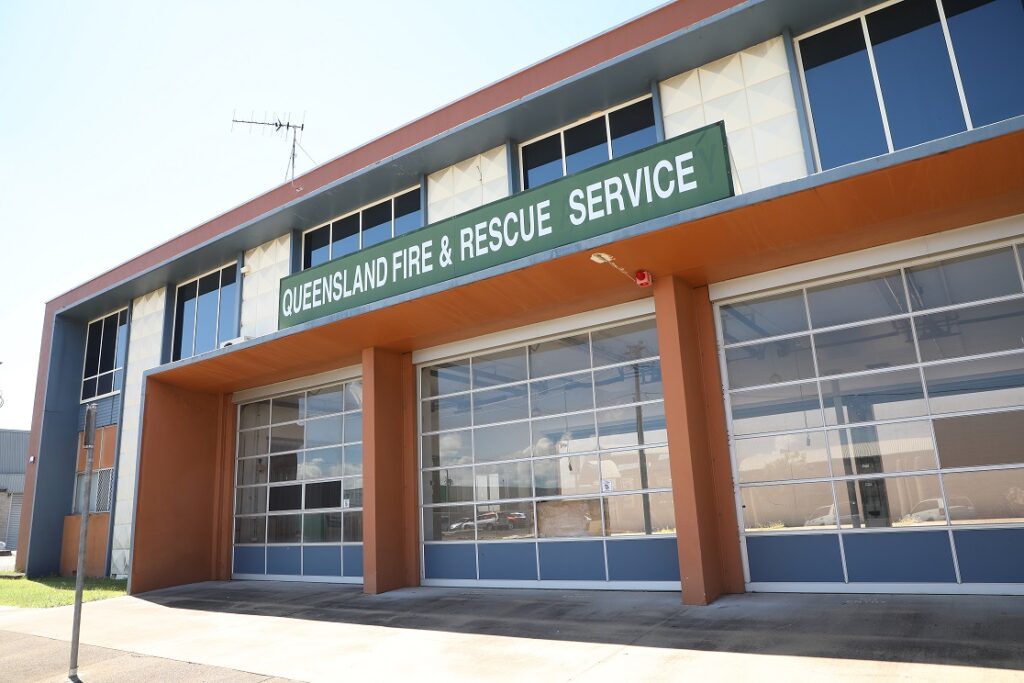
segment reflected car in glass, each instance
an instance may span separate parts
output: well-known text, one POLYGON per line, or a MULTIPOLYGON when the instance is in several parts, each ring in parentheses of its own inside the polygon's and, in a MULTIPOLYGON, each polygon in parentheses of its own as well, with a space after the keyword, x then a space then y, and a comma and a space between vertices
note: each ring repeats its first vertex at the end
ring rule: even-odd
MULTIPOLYGON (((914 522, 941 522, 946 520, 944 500, 937 498, 922 500, 914 507, 909 516, 914 522)), ((948 510, 950 520, 971 519, 975 517, 975 508, 971 500, 966 497, 955 497, 950 497, 950 504, 948 510)))

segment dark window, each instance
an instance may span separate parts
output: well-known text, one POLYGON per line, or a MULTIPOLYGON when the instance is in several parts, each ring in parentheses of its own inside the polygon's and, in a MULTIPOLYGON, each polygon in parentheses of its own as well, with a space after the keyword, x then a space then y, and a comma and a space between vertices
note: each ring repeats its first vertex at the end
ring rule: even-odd
POLYGON ((219 308, 218 343, 222 343, 236 337, 239 328, 238 311, 239 300, 236 267, 232 265, 221 270, 221 288, 219 308))
POLYGON ((89 324, 88 331, 84 376, 94 376, 98 374, 100 349, 103 325, 103 320, 98 320, 89 324))
POLYGON ((612 142, 612 157, 616 158, 647 147, 657 142, 653 104, 653 99, 646 99, 615 111, 609 113, 609 124, 612 142))
POLYGON ((124 310, 92 322, 87 327, 86 347, 81 396, 83 401, 120 390, 127 347, 127 334, 128 312, 124 310))
POLYGON ((172 359, 177 360, 213 350, 221 343, 237 337, 239 327, 237 265, 233 264, 179 286, 176 297, 172 359))
POLYGON ((420 189, 418 188, 394 198, 394 235, 398 236, 412 231, 422 227, 422 215, 420 203, 420 189))
MULTIPOLYGON (((330 226, 325 226, 306 233, 303 237, 303 268, 306 269, 314 267, 323 263, 329 260, 331 232, 330 226)), ((356 227, 358 231, 358 215, 356 215, 356 227)))
POLYGON ((341 507, 341 480, 325 482, 306 484, 305 510, 324 508, 336 508, 341 507))
POLYGON ((899 149, 963 131, 966 127, 935 0, 905 0, 867 15, 866 20, 873 47, 874 57, 893 146, 899 149))
POLYGON ((370 207, 362 211, 362 249, 385 241, 391 238, 392 209, 391 200, 370 207))
POLYGON ((985 125, 1024 113, 1024 52, 1024 4, 1019 0, 944 0, 943 4, 955 56, 973 125, 978 126, 985 125))
POLYGON ((606 125, 604 117, 600 117, 586 122, 564 131, 566 174, 570 175, 597 165, 609 160, 606 125))
POLYGON ((194 353, 199 354, 212 350, 216 347, 219 286, 220 271, 206 275, 198 280, 198 295, 196 315, 194 353))
POLYGON ((560 134, 555 134, 543 139, 524 146, 522 150, 524 181, 525 189, 535 187, 559 178, 563 175, 562 161, 561 138, 560 134))
POLYGON ((332 235, 331 258, 337 258, 358 251, 359 247, 359 239, 360 217, 358 212, 335 221, 331 227, 332 235))
POLYGON ((175 317, 173 351, 173 360, 193 356, 197 284, 197 280, 178 287, 177 293, 175 317))
POLYGON ((301 508, 301 497, 302 485, 290 485, 288 486, 278 486, 270 487, 268 511, 296 510, 301 508))
POLYGON ((855 161, 886 153, 888 149, 864 38, 861 21, 857 19, 800 41, 800 48, 821 168, 825 170, 855 161))

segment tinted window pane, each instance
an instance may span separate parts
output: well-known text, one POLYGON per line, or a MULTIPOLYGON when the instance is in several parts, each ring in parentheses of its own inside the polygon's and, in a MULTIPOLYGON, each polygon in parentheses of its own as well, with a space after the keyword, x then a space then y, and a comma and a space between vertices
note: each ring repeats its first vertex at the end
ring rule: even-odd
POLYGON ((917 356, 909 322, 906 318, 891 321, 872 324, 815 334, 814 338, 819 372, 822 376, 899 366, 916 362, 917 356))
POLYGON ((97 383, 96 377, 91 379, 84 380, 82 390, 81 399, 84 400, 91 398, 97 395, 96 387, 97 383))
POLYGON ((200 278, 199 283, 194 353, 197 354, 206 352, 216 348, 218 302, 220 273, 216 272, 200 278))
POLYGON ((236 272, 236 266, 232 265, 221 271, 221 289, 219 307, 218 344, 237 337, 239 328, 238 313, 238 288, 236 272))
POLYGON ((303 408, 305 399, 304 394, 298 393, 273 399, 271 417, 273 423, 290 422, 298 420, 303 417, 303 408))
POLYGON ((444 431, 466 427, 470 425, 471 408, 470 395, 466 394, 426 401, 422 402, 422 428, 424 432, 439 431, 444 431))
POLYGON ((342 443, 342 435, 343 421, 336 416, 332 416, 313 420, 307 420, 305 424, 306 436, 306 446, 312 448, 323 446, 336 445, 342 443))
POLYGON ((604 118, 600 117, 571 128, 564 131, 564 136, 566 160, 566 174, 570 175, 607 161, 609 157, 607 142, 607 132, 604 118))
POLYGON ((667 441, 664 407, 662 402, 628 407, 599 411, 596 418, 599 438, 598 443, 599 448, 605 449, 643 445, 662 444, 667 441))
POLYGON ((537 420, 531 423, 533 438, 533 451, 536 456, 576 453, 595 450, 597 446, 596 429, 594 415, 589 412, 537 420))
POLYGON ((953 417, 934 420, 935 437, 938 445, 939 457, 943 467, 965 467, 1024 463, 1024 410, 953 417))
POLYGON ((843 429, 829 432, 828 437, 833 459, 833 472, 834 476, 874 474, 932 469, 937 467, 931 427, 927 421, 895 423, 843 429))
POLYGON ((612 141, 612 156, 617 158, 656 143, 657 139, 652 99, 646 99, 610 113, 609 119, 612 141))
POLYGON ((837 527, 837 522, 831 484, 827 482, 764 486, 741 489, 745 532, 749 533, 761 531, 780 531, 798 529, 837 527))
POLYGON ((925 372, 932 413, 954 412, 1024 405, 1024 355, 1016 354, 1011 356, 988 358, 926 367, 925 372))
POLYGON ((303 542, 308 543, 336 543, 341 541, 342 516, 340 512, 331 512, 303 515, 304 523, 303 542))
POLYGON ((594 331, 592 337, 594 365, 598 366, 657 356, 659 352, 655 320, 646 320, 640 322, 594 331))
POLYGON ((193 354, 194 329, 197 288, 197 282, 191 282, 177 289, 176 309, 174 330, 173 359, 190 358, 193 354))
POLYGON ((90 377, 99 373, 99 358, 103 324, 102 319, 89 324, 87 334, 87 345, 83 377, 90 377))
POLYGON ((331 227, 331 259, 336 258, 356 252, 359 248, 359 225, 360 217, 358 212, 344 218, 334 221, 331 227))
POLYGON ((489 465, 478 465, 474 470, 474 478, 476 486, 476 500, 481 501, 520 498, 529 498, 532 494, 532 477, 530 461, 517 461, 517 462, 489 465))
POLYGON ((471 431, 465 431, 453 432, 424 436, 422 440, 422 467, 449 466, 472 463, 472 446, 471 431))
POLYGON ((820 161, 823 170, 866 158, 883 154, 888 150, 869 61, 865 46, 861 21, 855 20, 800 41, 800 49, 820 161))
POLYGON ((891 6, 867 15, 866 19, 874 50, 874 57, 893 144, 896 150, 965 130, 966 126, 936 5, 933 0, 904 0, 891 6))
POLYGON ((235 520, 235 543, 256 543, 260 544, 265 543, 266 518, 262 516, 253 518, 239 518, 235 520))
POLYGON ((242 406, 240 412, 240 427, 244 429, 269 424, 270 408, 270 402, 267 400, 247 404, 242 406))
POLYGON ((247 485, 265 483, 267 482, 268 466, 267 457, 243 459, 238 461, 236 476, 236 483, 239 485, 247 485))
POLYGON ((524 189, 532 188, 563 176, 560 135, 556 134, 522 147, 522 157, 524 180, 524 189))
POLYGON ((928 361, 1014 349, 1024 346, 1024 300, 1018 299, 1009 301, 947 311, 916 317, 915 322, 922 360, 928 361))
POLYGON ((392 205, 390 200, 362 210, 362 248, 366 248, 391 238, 392 205))
POLYGON ((514 385, 505 387, 477 392, 473 393, 473 420, 476 425, 523 419, 528 418, 527 399, 527 390, 525 385, 514 385))
POLYGON ((533 504, 529 502, 514 502, 510 503, 477 505, 477 533, 479 539, 484 540, 527 538, 535 537, 533 513, 533 504))
POLYGON ((301 478, 308 479, 316 479, 342 476, 343 453, 340 447, 334 448, 324 448, 305 452, 301 472, 301 478))
POLYGON ((99 372, 101 373, 108 372, 114 369, 117 349, 117 334, 118 330, 117 315, 113 315, 104 319, 100 353, 99 372))
POLYGON ((343 541, 347 543, 352 542, 362 542, 363 536, 362 512, 357 511, 355 512, 345 512, 343 522, 343 541))
POLYGON ((460 505, 458 506, 445 506, 423 509, 423 516, 424 531, 423 536, 423 541, 473 540, 475 536, 474 525, 474 517, 475 513, 473 505, 460 505))
POLYGON ((297 543, 301 541, 302 527, 302 514, 294 514, 292 515, 274 515, 267 518, 267 542, 272 544, 275 543, 297 543))
POLYGON ((298 477, 298 464, 300 457, 296 454, 292 453, 270 457, 270 482, 276 482, 295 481, 298 477))
POLYGON ((407 233, 422 227, 422 217, 420 205, 420 189, 416 188, 394 199, 395 222, 394 229, 395 236, 407 233))
POLYGON ((113 389, 113 384, 114 374, 112 373, 101 374, 97 379, 96 395, 104 395, 110 393, 113 389))
POLYGON ((556 496, 595 493, 599 492, 600 476, 599 459, 597 455, 588 455, 541 459, 534 461, 534 478, 537 496, 556 496))
POLYGON ((343 405, 344 389, 342 384, 309 391, 306 400, 306 416, 313 417, 343 412, 343 405))
POLYGON ((590 350, 587 335, 583 334, 540 343, 529 346, 529 358, 530 376, 534 378, 586 369, 590 367, 590 350))
POLYGON ((304 252, 303 261, 303 269, 310 268, 329 261, 330 226, 324 226, 324 227, 305 233, 303 237, 303 248, 304 252))
POLYGON ((841 508, 849 506, 849 519, 841 519, 842 527, 856 528, 940 526, 947 523, 938 475, 920 476, 835 482, 836 492, 841 508))
POLYGON ((1024 468, 991 471, 968 472, 943 475, 949 516, 953 524, 995 524, 1024 522, 1024 468))
POLYGON ((729 344, 807 330, 807 319, 802 292, 797 291, 739 303, 721 306, 721 314, 724 342, 729 344))
POLYGON ((825 436, 821 431, 800 433, 736 440, 734 444, 735 458, 740 483, 823 477, 829 476, 829 467, 825 436))
POLYGON ((998 250, 955 258, 907 269, 907 276, 912 306, 915 310, 919 310, 997 297, 1021 292, 1021 284, 1011 247, 998 250))
POLYGON ((814 377, 814 361, 811 349, 810 336, 792 338, 725 349, 725 355, 729 386, 735 388, 771 384, 814 377))
POLYGON ((472 359, 473 387, 480 388, 525 380, 527 376, 527 361, 525 348, 520 348, 483 355, 472 359))
POLYGON ((292 485, 290 486, 280 486, 270 487, 269 492, 269 501, 268 510, 275 511, 301 509, 302 485, 292 485))
POLYGON ((791 385, 731 393, 731 401, 733 432, 738 435, 816 427, 820 427, 822 423, 821 408, 816 384, 812 383, 791 385))
POLYGON ((272 427, 271 431, 270 448, 270 452, 275 452, 294 451, 302 448, 303 444, 304 429, 302 424, 286 424, 272 427))
POLYGON ((836 425, 925 415, 926 409, 919 371, 914 369, 868 375, 824 380, 820 383, 827 424, 836 425))
POLYGON ((128 337, 128 316, 127 311, 122 311, 118 314, 115 364, 115 368, 123 368, 126 360, 127 345, 128 337))
POLYGON ((601 536, 603 532, 600 499, 580 499, 545 501, 537 501, 538 536, 543 537, 578 537, 601 536))
POLYGON ((946 13, 948 26, 973 125, 981 126, 1024 113, 1024 71, 1019 66, 1024 63, 1024 5, 1018 0, 944 0, 943 5, 946 13))
POLYGON ((530 457, 531 452, 530 443, 530 426, 528 422, 518 422, 509 424, 475 429, 474 436, 475 460, 477 463, 530 457))
POLYGON ((236 514, 261 513, 266 511, 267 493, 267 487, 255 487, 251 488, 240 488, 236 490, 236 506, 235 510, 236 514))
POLYGON ((421 373, 421 395, 426 397, 454 393, 470 389, 470 361, 466 359, 432 366, 423 369, 421 373))
POLYGON ((592 377, 590 372, 534 382, 530 384, 530 395, 532 416, 543 416, 583 410, 592 408, 594 399, 592 377))
POLYGON ((336 508, 341 506, 341 481, 322 482, 306 484, 305 489, 305 509, 332 508, 336 508))
POLYGON ((423 472, 423 500, 424 504, 452 502, 464 502, 473 500, 473 471, 471 467, 464 467, 460 468, 446 468, 439 470, 423 472))
POLYGON ((907 312, 905 296, 902 280, 898 272, 863 278, 826 285, 809 289, 807 293, 812 325, 818 328, 896 315, 907 312))
POLYGON ((597 407, 606 407, 644 401, 661 399, 663 395, 661 370, 659 361, 648 362, 621 366, 596 371, 594 375, 597 407))

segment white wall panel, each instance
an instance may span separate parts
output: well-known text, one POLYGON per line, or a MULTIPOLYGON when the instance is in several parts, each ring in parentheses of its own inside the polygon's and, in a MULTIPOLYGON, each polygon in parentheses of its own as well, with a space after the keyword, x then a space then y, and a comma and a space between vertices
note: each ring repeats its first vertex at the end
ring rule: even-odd
POLYGON ((499 146, 429 175, 427 179, 427 217, 431 224, 508 196, 508 175, 506 147, 499 146))
POLYGON ((672 137, 720 120, 724 120, 739 192, 746 192, 808 175, 783 37, 777 37, 758 45, 661 82, 659 86, 666 137, 672 137))
POLYGON ((247 251, 244 256, 246 271, 243 275, 242 288, 241 321, 241 336, 252 338, 262 336, 278 330, 278 301, 280 280, 290 274, 291 248, 291 235, 285 235, 247 251))
POLYGON ((131 542, 131 528, 134 509, 135 487, 138 453, 138 444, 143 372, 160 365, 165 305, 165 290, 161 288, 133 300, 127 364, 122 396, 123 404, 123 415, 120 427, 120 442, 111 562, 111 574, 115 576, 127 576, 131 542))

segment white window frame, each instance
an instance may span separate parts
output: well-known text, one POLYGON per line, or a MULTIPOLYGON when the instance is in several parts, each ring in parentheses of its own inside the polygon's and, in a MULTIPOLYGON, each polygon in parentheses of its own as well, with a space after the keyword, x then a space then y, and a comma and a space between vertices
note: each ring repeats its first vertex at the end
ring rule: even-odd
MULTIPOLYGON (((385 202, 390 202, 391 206, 390 235, 388 239, 394 238, 395 212, 394 200, 398 197, 414 191, 422 192, 422 185, 418 184, 379 199, 358 208, 335 217, 303 231, 301 237, 301 270, 307 270, 315 266, 305 266, 305 243, 307 234, 311 233, 325 227, 328 228, 328 262, 336 258, 333 253, 333 223, 350 217, 355 214, 359 214, 358 246, 356 251, 363 250, 363 219, 362 215, 365 210, 385 202)), ((420 200, 420 211, 423 216, 425 209, 421 193, 420 200)))
MULTIPOLYGON (((236 278, 235 283, 240 289, 242 285, 240 269, 238 259, 226 262, 220 266, 209 270, 178 284, 175 288, 175 293, 174 297, 171 336, 171 363, 200 355, 194 352, 186 357, 175 358, 174 341, 178 326, 177 311, 177 305, 181 288, 193 283, 197 283, 197 288, 199 280, 213 273, 217 273, 233 265, 236 269, 236 278)), ((217 322, 214 333, 215 347, 210 351, 215 351, 219 346, 220 324, 220 304, 223 285, 219 280, 218 286, 217 309, 217 322)), ((194 348, 198 311, 198 289, 197 289, 196 308, 193 314, 193 352, 194 348)), ((241 312, 239 307, 238 317, 240 328, 241 312)), ((209 350, 202 353, 209 353, 209 350)))
MULTIPOLYGON (((84 375, 89 343, 89 328, 94 323, 129 310, 129 306, 125 306, 93 319, 86 323, 86 334, 85 347, 83 351, 83 376, 80 383, 79 398, 79 404, 87 404, 101 399, 119 394, 121 390, 115 389, 104 394, 100 394, 87 398, 82 398, 82 390, 86 381, 93 379, 113 371, 116 380, 116 373, 120 370, 122 374, 122 386, 124 366, 127 362, 127 357, 124 358, 121 367, 116 366, 117 360, 115 347, 115 366, 111 371, 99 372, 99 365, 97 365, 97 374, 88 376, 84 375)), ((131 321, 129 312, 126 316, 126 335, 128 335, 131 321)), ((100 336, 99 358, 102 358, 102 328, 100 336)), ((126 350, 128 340, 126 338, 126 350)), ((115 346, 116 344, 116 333, 115 335, 115 346)))
MULTIPOLYGON (((894 153, 894 149, 885 105, 866 19, 868 15, 904 1, 905 0, 889 0, 867 9, 847 16, 792 38, 798 66, 801 86, 805 94, 804 103, 813 150, 816 172, 822 172, 819 149, 799 41, 852 21, 859 21, 863 32, 871 73, 887 146, 887 153, 894 153)), ((952 41, 942 0, 934 0, 936 5, 951 67, 966 126, 964 132, 974 129, 952 41)), ((918 144, 927 144, 930 140, 918 144)))
POLYGON ((604 116, 605 124, 606 143, 608 154, 608 160, 614 159, 612 148, 612 140, 609 114, 645 100, 651 100, 656 123, 660 114, 654 106, 653 94, 645 94, 601 111, 596 112, 578 119, 561 127, 553 129, 518 144, 519 187, 524 191, 531 188, 526 188, 526 170, 523 161, 524 148, 529 145, 552 136, 558 133, 561 151, 562 177, 566 177, 566 161, 564 131, 604 116))
MULTIPOLYGON (((96 500, 93 499, 92 491, 89 492, 88 498, 89 514, 100 514, 109 513, 113 506, 113 467, 98 469, 92 470, 90 488, 96 486, 96 500), (107 484, 107 508, 98 510, 100 474, 110 472, 107 484)), ((77 515, 82 512, 78 505, 78 501, 81 483, 84 477, 84 472, 76 472, 75 477, 75 483, 73 488, 72 507, 72 515, 77 515)))

